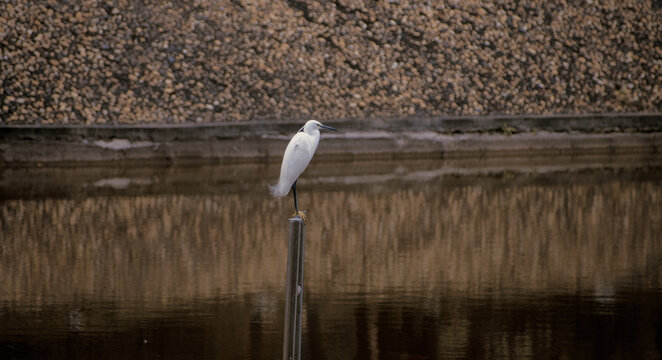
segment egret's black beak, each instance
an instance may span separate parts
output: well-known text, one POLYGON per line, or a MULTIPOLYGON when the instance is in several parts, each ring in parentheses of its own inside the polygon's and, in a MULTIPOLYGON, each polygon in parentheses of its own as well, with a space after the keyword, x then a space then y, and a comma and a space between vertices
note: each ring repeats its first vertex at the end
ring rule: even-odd
POLYGON ((324 125, 320 125, 321 128, 327 129, 333 131, 339 131, 339 130, 330 126, 324 125))

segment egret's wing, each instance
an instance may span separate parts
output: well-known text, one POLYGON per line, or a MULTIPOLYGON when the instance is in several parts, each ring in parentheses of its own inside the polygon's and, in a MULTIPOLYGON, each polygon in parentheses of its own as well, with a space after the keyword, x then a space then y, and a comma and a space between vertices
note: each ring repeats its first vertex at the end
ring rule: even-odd
POLYGON ((298 133, 292 138, 285 151, 282 164, 279 184, 282 189, 289 189, 292 185, 305 169, 308 165, 313 155, 313 150, 311 147, 307 138, 309 135, 302 133, 298 133))

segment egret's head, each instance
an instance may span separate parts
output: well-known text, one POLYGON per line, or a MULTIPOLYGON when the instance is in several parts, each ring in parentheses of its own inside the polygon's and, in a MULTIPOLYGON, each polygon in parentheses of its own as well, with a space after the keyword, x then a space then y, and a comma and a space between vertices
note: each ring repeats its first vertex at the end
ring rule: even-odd
POLYGON ((330 126, 323 125, 323 124, 316 120, 310 120, 306 122, 306 123, 300 130, 301 132, 305 132, 311 134, 315 130, 327 129, 333 131, 338 131, 338 130, 330 126))

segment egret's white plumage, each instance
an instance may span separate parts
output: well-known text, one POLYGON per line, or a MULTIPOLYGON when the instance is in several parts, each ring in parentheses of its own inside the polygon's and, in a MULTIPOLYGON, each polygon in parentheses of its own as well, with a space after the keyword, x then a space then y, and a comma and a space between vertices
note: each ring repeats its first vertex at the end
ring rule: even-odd
MULTIPOLYGON (((286 196, 300 175, 306 168, 310 162, 317 148, 320 138, 320 129, 327 129, 336 131, 336 129, 322 124, 316 120, 309 120, 290 141, 285 151, 281 168, 280 177, 278 183, 269 187, 271 194, 276 197, 281 197, 286 196)), ((298 213, 298 207, 296 199, 296 189, 294 190, 295 202, 295 208, 298 213)))
POLYGON ((320 137, 320 132, 318 126, 319 122, 314 120, 309 120, 302 128, 290 141, 284 153, 283 160, 281 167, 279 182, 270 188, 271 194, 276 197, 282 197, 287 195, 291 187, 308 165, 314 154, 318 145, 320 137))

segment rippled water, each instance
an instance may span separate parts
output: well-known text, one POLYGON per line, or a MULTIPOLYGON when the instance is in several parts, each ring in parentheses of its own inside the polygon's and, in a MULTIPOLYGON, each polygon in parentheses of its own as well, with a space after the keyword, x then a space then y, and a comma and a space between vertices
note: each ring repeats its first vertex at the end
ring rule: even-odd
MULTIPOLYGON (((303 354, 306 359, 576 358, 660 358, 662 354, 662 168, 659 163, 621 157, 605 159, 553 159, 523 160, 314 163, 299 183, 300 204, 307 212, 303 354)), ((276 178, 279 164, 152 168, 112 168, 4 169, 0 177, 0 358, 95 358, 277 359, 281 358, 288 217, 292 199, 275 200, 269 197, 265 186, 276 178)))

